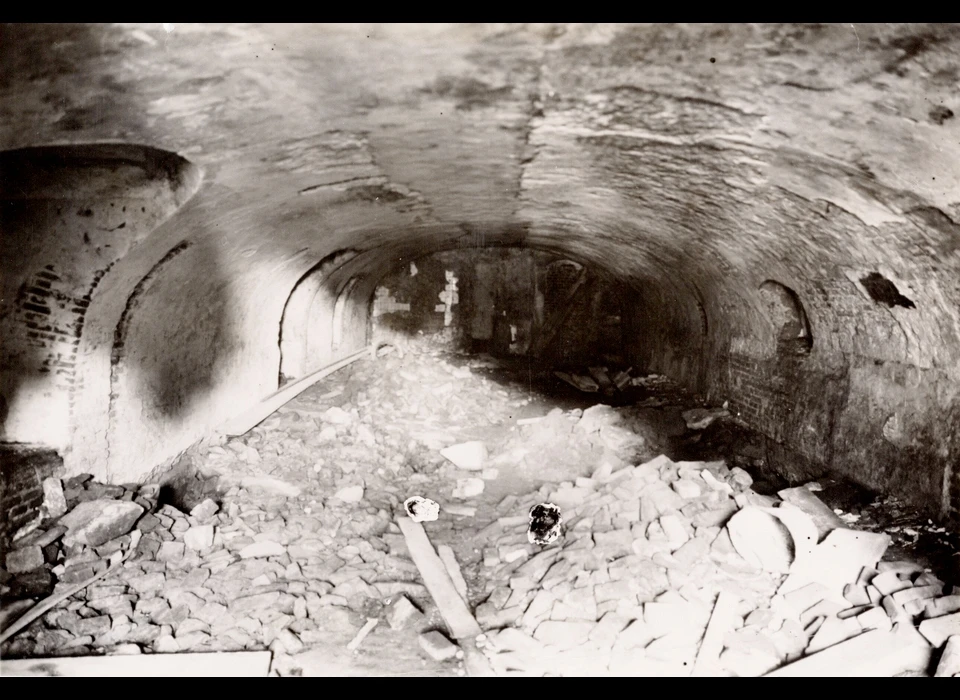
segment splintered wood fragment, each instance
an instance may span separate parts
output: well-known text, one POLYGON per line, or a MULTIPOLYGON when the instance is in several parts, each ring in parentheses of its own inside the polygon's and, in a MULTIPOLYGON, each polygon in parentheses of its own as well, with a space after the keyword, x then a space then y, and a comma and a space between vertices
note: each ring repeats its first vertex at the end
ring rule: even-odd
POLYGON ((626 370, 618 372, 613 378, 613 382, 618 390, 623 391, 624 387, 631 381, 630 373, 633 368, 632 366, 626 370))
POLYGON ((466 604, 468 601, 468 588, 452 548, 446 545, 439 545, 437 548, 438 555, 443 563, 448 574, 458 593, 466 604))
POLYGON ((458 641, 464 655, 464 667, 468 676, 473 677, 492 677, 496 675, 488 659, 480 650, 477 646, 475 638, 459 640, 458 641))
POLYGON ((588 371, 591 376, 598 384, 603 392, 612 392, 615 388, 614 384, 603 367, 589 367, 588 371))
POLYGON ((362 642, 379 622, 379 618, 368 618, 367 622, 364 625, 358 632, 353 639, 347 646, 347 649, 351 651, 358 649, 362 642))
POLYGON ((723 641, 732 624, 737 602, 734 596, 725 591, 720 591, 714 609, 705 632, 694 664, 693 675, 698 676, 709 675, 718 670, 719 655, 723 647, 723 641))
POLYGON ((424 583, 438 607, 452 635, 457 639, 477 637, 482 631, 457 591, 444 566, 443 562, 434 550, 421 524, 413 522, 409 517, 397 517, 397 523, 405 537, 410 556, 418 568, 424 583))
POLYGON ((268 677, 272 653, 268 651, 244 652, 179 653, 39 658, 2 660, 2 672, 4 676, 124 677, 268 677))

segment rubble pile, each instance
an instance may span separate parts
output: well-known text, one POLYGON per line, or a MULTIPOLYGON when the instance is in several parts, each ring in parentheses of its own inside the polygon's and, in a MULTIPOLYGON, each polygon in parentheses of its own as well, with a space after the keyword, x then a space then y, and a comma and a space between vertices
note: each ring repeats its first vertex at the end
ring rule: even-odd
MULTIPOLYGON (((506 516, 493 524, 498 537, 484 553, 490 596, 477 610, 477 620, 487 632, 486 648, 497 673, 525 675, 690 675, 698 667, 701 675, 759 676, 873 630, 888 632, 898 640, 896 657, 876 673, 925 675, 938 650, 960 632, 960 593, 912 563, 880 561, 890 540, 886 535, 830 527, 821 542, 816 521, 822 514, 800 506, 811 499, 782 501, 752 493, 749 474, 721 463, 674 462, 662 456, 640 466, 613 471, 602 466, 593 476, 531 494, 527 501, 545 498, 563 506, 568 522, 566 537, 559 545, 542 549, 522 542, 525 522, 506 516), (702 658, 708 625, 718 616, 721 593, 727 596, 726 622, 708 659, 702 658)), ((956 661, 944 653, 939 676, 960 673, 956 661)), ((839 673, 856 675, 856 664, 833 669, 839 673)), ((513 512, 518 504, 511 499, 504 509, 513 512)))
POLYGON ((0 582, 0 594, 8 601, 45 596, 98 574, 107 568, 109 555, 127 548, 131 540, 129 534, 140 517, 156 508, 160 486, 135 484, 111 485, 99 483, 90 474, 82 474, 63 481, 56 478, 44 479, 43 486, 45 496, 41 514, 31 523, 14 535, 12 549, 6 556, 0 582))
POLYGON ((926 536, 935 540, 942 545, 952 545, 951 537, 954 535, 943 526, 935 523, 930 519, 922 517, 917 508, 909 506, 901 499, 894 496, 886 496, 878 499, 861 508, 848 512, 841 509, 835 509, 841 519, 848 523, 855 523, 864 528, 881 529, 890 535, 894 543, 907 546, 916 544, 921 537, 926 536))
POLYGON ((270 648, 278 654, 296 654, 308 646, 355 636, 365 620, 399 595, 410 596, 427 620, 437 617, 393 520, 412 491, 449 495, 453 489, 440 466, 449 464, 437 449, 456 442, 455 426, 440 435, 439 426, 455 415, 464 423, 474 423, 481 408, 490 414, 489 422, 501 423, 522 399, 512 399, 469 371, 438 361, 427 353, 406 352, 403 359, 392 358, 354 373, 352 384, 370 388, 354 393, 354 402, 343 402, 344 387, 296 400, 240 439, 212 441, 188 451, 206 477, 219 476, 223 503, 207 500, 186 513, 168 504, 157 507, 158 486, 104 486, 82 476, 64 482, 66 521, 77 518, 85 508, 117 519, 117 532, 98 531, 100 542, 78 543, 61 555, 49 548, 40 568, 31 568, 36 538, 45 547, 65 534, 56 525, 19 541, 7 561, 16 577, 6 580, 6 596, 19 586, 23 596, 42 597, 53 591, 55 579, 69 584, 106 568, 106 555, 129 542, 131 531, 142 534, 133 557, 118 572, 76 594, 2 646, 3 656, 26 656, 259 649, 270 648), (110 513, 125 502, 137 512, 110 513), (453 400, 454 386, 470 388, 453 400))
POLYGON ((363 421, 377 426, 388 433, 397 448, 411 440, 433 450, 461 441, 457 433, 463 432, 462 424, 477 428, 502 424, 509 407, 526 405, 529 399, 512 397, 509 392, 464 366, 457 366, 445 360, 443 354, 426 346, 409 344, 402 358, 390 355, 380 360, 377 366, 361 366, 353 379, 357 382, 367 381, 365 389, 357 394, 356 406, 363 414, 363 421))
MULTIPOLYGON (((376 602, 399 591, 422 594, 414 565, 391 554, 389 545, 376 537, 388 529, 388 512, 369 507, 354 513, 352 504, 331 499, 331 506, 302 507, 285 482, 262 479, 228 489, 223 510, 212 500, 203 501, 188 514, 168 505, 140 509, 135 532, 141 534, 133 556, 116 574, 77 593, 22 635, 5 644, 3 655, 59 655, 259 649, 268 647, 279 653, 298 653, 307 645, 328 639, 332 630, 353 633, 357 611, 376 609, 376 602)), ((87 545, 79 544, 92 527, 68 528, 64 536, 62 525, 32 537, 45 541, 55 534, 63 540, 79 542, 65 547, 61 561, 53 570, 62 586, 79 581, 107 567, 106 556, 129 542, 133 519, 109 516, 119 535, 101 543, 108 530, 98 526, 99 539, 87 545)), ((101 523, 113 511, 98 498, 76 505, 60 521, 71 521, 89 502, 98 505, 101 523)), ((7 557, 7 566, 15 571, 35 545, 31 538, 7 557)))
POLYGON ((542 481, 561 481, 573 474, 588 476, 598 463, 609 464, 611 469, 621 468, 634 461, 637 456, 652 456, 645 451, 646 443, 643 437, 622 425, 623 418, 619 409, 600 404, 583 410, 577 409, 566 411, 556 407, 543 417, 521 421, 517 428, 502 444, 499 453, 490 459, 491 467, 537 475, 542 481))
MULTIPOLYGON (((485 635, 477 640, 496 672, 505 675, 757 675, 786 672, 852 640, 898 652, 884 671, 957 673, 960 593, 911 563, 883 561, 889 536, 852 529, 807 488, 786 489, 776 498, 756 494, 746 471, 720 462, 676 462, 651 455, 643 439, 627 428, 619 410, 603 405, 518 419, 530 399, 411 346, 402 355, 361 362, 299 396, 240 439, 207 440, 186 455, 206 479, 219 482, 215 499, 199 494, 181 509, 160 501, 157 485, 104 485, 86 475, 45 482, 44 518, 18 536, 1 572, 6 617, 18 618, 39 598, 70 593, 0 647, 2 657, 271 650, 279 668, 291 670, 310 649, 370 657, 379 671, 412 648, 417 663, 433 663, 438 673, 465 674, 465 649, 444 623, 396 519, 411 516, 424 524, 439 561, 485 635), (530 537, 535 505, 548 509, 552 519, 530 537), (75 592, 70 588, 108 574, 75 592)), ((694 424, 723 417, 722 409, 700 409, 686 419, 694 424)))

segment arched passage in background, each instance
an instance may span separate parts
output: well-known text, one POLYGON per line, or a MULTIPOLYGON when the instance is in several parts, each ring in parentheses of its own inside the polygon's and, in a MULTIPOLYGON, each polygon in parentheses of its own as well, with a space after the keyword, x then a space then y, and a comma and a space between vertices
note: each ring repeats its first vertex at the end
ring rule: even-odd
POLYGON ((311 313, 315 304, 325 305, 325 297, 333 297, 333 291, 330 287, 330 276, 345 263, 357 254, 351 250, 340 250, 329 255, 299 279, 293 288, 286 302, 281 319, 279 338, 280 352, 279 386, 308 372, 308 367, 316 367, 316 361, 311 361, 307 347, 322 347, 324 337, 328 338, 327 344, 332 346, 334 329, 330 321, 332 315, 311 313))
POLYGON ((427 335, 470 352, 488 352, 496 356, 536 358, 539 365, 582 369, 588 366, 619 366, 623 359, 623 303, 628 303, 629 287, 594 261, 575 261, 562 252, 524 246, 503 245, 442 250, 399 263, 391 272, 377 280, 374 307, 374 336, 380 339, 427 335))
POLYGON ((583 265, 568 259, 562 259, 548 265, 544 277, 544 286, 545 302, 554 302, 559 301, 563 293, 574 285, 584 269, 583 265))

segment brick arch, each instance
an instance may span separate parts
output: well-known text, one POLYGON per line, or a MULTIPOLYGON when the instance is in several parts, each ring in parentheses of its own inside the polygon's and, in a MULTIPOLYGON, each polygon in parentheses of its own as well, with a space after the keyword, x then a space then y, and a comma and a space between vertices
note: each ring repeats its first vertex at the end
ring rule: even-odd
MULTIPOLYGON (((5 300, 0 310, 0 398, 3 414, 0 441, 27 442, 65 450, 84 412, 76 403, 83 388, 84 339, 103 329, 106 340, 114 330, 96 327, 98 295, 110 273, 197 190, 202 177, 199 168, 175 153, 137 144, 88 144, 29 147, 0 152, 0 296, 5 300)), ((109 293, 125 298, 132 286, 109 293)), ((109 343, 97 349, 109 355, 109 343)), ((105 404, 107 391, 98 398, 105 404)))
POLYGON ((280 359, 279 384, 303 376, 325 358, 312 356, 310 350, 311 346, 315 349, 320 345, 319 338, 326 337, 328 345, 332 345, 333 328, 322 319, 332 320, 332 314, 322 314, 317 318, 311 312, 315 305, 322 305, 334 294, 330 287, 330 276, 349 260, 356 256, 356 251, 346 249, 336 251, 325 257, 295 283, 285 303, 280 322, 280 359))

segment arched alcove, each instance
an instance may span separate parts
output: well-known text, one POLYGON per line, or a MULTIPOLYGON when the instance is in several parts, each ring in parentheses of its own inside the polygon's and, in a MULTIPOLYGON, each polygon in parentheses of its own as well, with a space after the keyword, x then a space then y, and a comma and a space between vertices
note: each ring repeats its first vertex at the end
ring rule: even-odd
POLYGON ((92 418, 86 409, 97 401, 105 415, 109 378, 100 384, 96 401, 88 403, 82 393, 91 389, 91 383, 82 381, 90 363, 102 358, 101 368, 108 367, 115 322, 105 321, 100 312, 109 306, 122 309, 137 280, 115 286, 105 282, 123 261, 135 259, 141 243, 196 192, 201 182, 201 169, 175 153, 138 144, 92 143, 21 148, 0 153, 0 335, 0 404, 3 408, 0 435, 2 441, 35 443, 65 449, 74 430, 84 430, 92 418))
POLYGON ((775 328, 776 350, 777 355, 805 355, 811 352, 813 341, 806 313, 796 292, 782 284, 773 280, 767 280, 760 285, 759 290, 769 320, 775 328))

